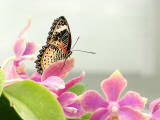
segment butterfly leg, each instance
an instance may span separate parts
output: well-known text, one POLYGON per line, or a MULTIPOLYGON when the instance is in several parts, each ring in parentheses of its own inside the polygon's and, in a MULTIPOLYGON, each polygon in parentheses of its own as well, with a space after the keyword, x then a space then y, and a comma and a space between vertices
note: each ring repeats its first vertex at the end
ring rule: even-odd
POLYGON ((62 71, 64 67, 67 59, 69 58, 72 53, 72 51, 68 51, 68 54, 67 52, 66 56, 64 60, 64 63, 61 69, 62 71))

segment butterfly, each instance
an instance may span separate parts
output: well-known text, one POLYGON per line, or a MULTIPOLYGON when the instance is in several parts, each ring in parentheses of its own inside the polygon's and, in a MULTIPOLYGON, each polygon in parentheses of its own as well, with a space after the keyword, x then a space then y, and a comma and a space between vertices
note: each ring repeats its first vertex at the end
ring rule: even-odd
POLYGON ((42 74, 44 70, 50 66, 52 64, 59 60, 66 60, 72 54, 71 47, 71 42, 72 42, 71 38, 71 34, 69 26, 67 21, 65 17, 63 16, 61 16, 55 20, 54 21, 52 25, 48 34, 48 39, 47 37, 46 45, 42 46, 42 48, 39 52, 39 55, 37 56, 37 60, 35 61, 37 70, 38 73, 42 74))

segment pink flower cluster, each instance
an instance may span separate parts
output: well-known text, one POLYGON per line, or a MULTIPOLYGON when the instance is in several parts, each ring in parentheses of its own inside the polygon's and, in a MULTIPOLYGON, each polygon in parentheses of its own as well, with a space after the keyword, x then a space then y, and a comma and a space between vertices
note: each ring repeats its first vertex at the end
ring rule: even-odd
POLYGON ((109 78, 101 82, 101 87, 106 97, 107 98, 103 98, 97 91, 93 90, 89 90, 78 96, 74 93, 66 91, 84 78, 85 74, 83 73, 79 76, 72 79, 65 84, 63 79, 72 69, 74 65, 74 58, 67 59, 65 65, 63 69, 61 69, 64 64, 64 61, 59 61, 51 65, 44 71, 42 75, 36 72, 29 76, 25 70, 25 66, 22 62, 25 60, 35 60, 34 54, 36 50, 37 46, 34 42, 28 42, 22 37, 23 33, 27 30, 31 23, 30 19, 27 25, 21 32, 18 36, 16 41, 13 47, 15 55, 15 57, 13 57, 6 62, 12 61, 12 65, 8 66, 5 64, 2 68, 4 69, 6 77, 5 86, 7 86, 16 82, 29 79, 43 85, 50 90, 57 99, 61 105, 67 118, 79 118, 87 113, 91 113, 89 120, 160 120, 160 99, 153 101, 150 105, 148 114, 141 112, 144 110, 147 99, 143 97, 138 93, 133 91, 129 91, 120 99, 118 98, 127 85, 127 81, 124 78, 119 71, 115 71, 109 78))

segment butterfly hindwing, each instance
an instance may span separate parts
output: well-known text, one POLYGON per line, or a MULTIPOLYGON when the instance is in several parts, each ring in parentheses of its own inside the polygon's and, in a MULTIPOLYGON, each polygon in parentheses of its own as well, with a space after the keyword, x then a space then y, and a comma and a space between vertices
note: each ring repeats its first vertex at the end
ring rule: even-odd
POLYGON ((65 59, 66 53, 65 55, 62 51, 62 49, 60 49, 57 47, 51 44, 52 45, 50 45, 44 49, 41 53, 40 55, 39 53, 39 58, 41 59, 37 59, 39 60, 35 62, 38 63, 36 62, 40 63, 36 66, 38 68, 38 72, 42 73, 44 70, 45 69, 49 66, 55 62, 59 60, 61 60, 65 59))

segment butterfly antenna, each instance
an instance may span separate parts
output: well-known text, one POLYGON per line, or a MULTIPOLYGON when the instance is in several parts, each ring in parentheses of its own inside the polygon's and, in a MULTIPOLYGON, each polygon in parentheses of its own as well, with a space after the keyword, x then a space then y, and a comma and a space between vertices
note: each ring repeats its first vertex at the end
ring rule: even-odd
POLYGON ((71 49, 73 49, 77 43, 80 37, 79 36, 71 49))
POLYGON ((82 50, 71 50, 74 51, 85 52, 85 53, 96 54, 95 52, 86 51, 82 50))

